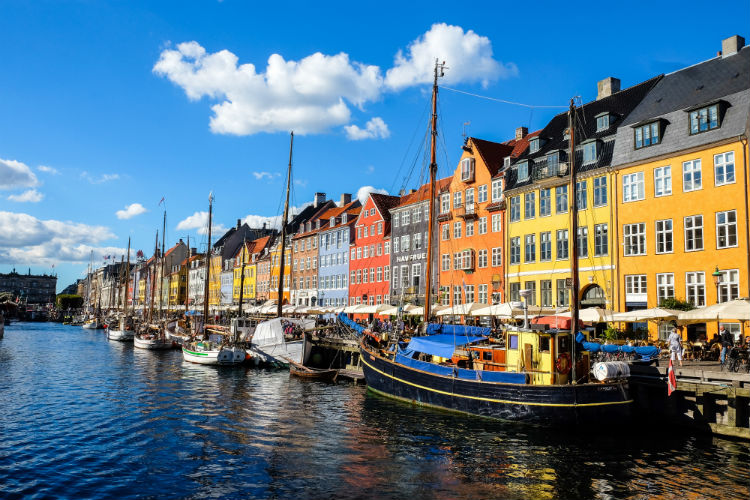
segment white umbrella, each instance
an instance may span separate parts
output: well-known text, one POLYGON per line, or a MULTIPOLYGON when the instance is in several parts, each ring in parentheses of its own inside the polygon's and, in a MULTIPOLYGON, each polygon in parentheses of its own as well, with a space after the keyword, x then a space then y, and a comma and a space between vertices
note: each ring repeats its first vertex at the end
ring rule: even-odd
POLYGON ((382 310, 383 311, 390 309, 391 305, 382 304, 378 305, 362 305, 355 313, 368 314, 382 314, 382 310))
POLYGON ((746 321, 750 320, 750 301, 743 299, 738 299, 688 311, 679 312, 678 318, 680 321, 688 323, 709 321, 728 320, 741 320, 746 321))
MULTIPOLYGON (((420 316, 424 315, 424 306, 416 306, 406 312, 407 315, 420 316)), ((438 305, 436 304, 431 307, 431 314, 435 314, 443 310, 451 308, 450 306, 438 305)))
POLYGON ((653 308, 642 310, 636 310, 613 314, 609 321, 620 322, 639 322, 651 320, 657 321, 664 320, 676 320, 681 311, 655 307, 653 308))
MULTIPOLYGON (((596 307, 592 307, 579 310, 579 319, 585 323, 592 323, 609 322, 614 321, 612 318, 615 313, 614 311, 607 309, 603 309, 596 307)), ((569 311, 555 315, 557 316, 571 318, 572 313, 569 311)))
POLYGON ((436 313, 437 316, 448 316, 467 315, 471 315, 475 311, 486 307, 487 305, 475 302, 469 302, 471 303, 453 305, 453 307, 447 308, 436 313))
MULTIPOLYGON (((508 319, 514 317, 522 317, 524 313, 522 302, 508 302, 499 304, 486 305, 472 312, 472 316, 491 316, 508 319)), ((538 306, 528 305, 528 315, 532 316, 556 314, 556 309, 538 306)))
POLYGON ((351 305, 344 308, 343 312, 348 314, 351 313, 355 313, 359 311, 357 310, 363 306, 361 305, 351 305))

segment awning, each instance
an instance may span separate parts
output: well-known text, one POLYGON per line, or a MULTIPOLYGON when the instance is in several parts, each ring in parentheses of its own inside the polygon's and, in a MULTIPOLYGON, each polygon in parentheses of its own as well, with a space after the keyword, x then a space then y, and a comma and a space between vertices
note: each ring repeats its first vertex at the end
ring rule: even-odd
POLYGON ((681 322, 690 323, 708 321, 731 320, 742 320, 746 321, 750 320, 750 303, 748 300, 738 299, 688 311, 680 312, 678 318, 681 322))
MULTIPOLYGON (((571 325, 572 321, 570 317, 556 316, 541 316, 534 318, 531 322, 532 324, 547 325, 551 328, 555 329, 570 330, 571 325)), ((583 321, 579 319, 579 328, 583 328, 583 321)))
POLYGON ((430 336, 418 337, 413 337, 409 343, 407 349, 444 358, 451 358, 457 346, 458 347, 486 339, 488 337, 478 336, 455 335, 445 334, 439 334, 430 336))
POLYGON ((611 321, 618 322, 639 322, 651 320, 658 321, 662 321, 676 320, 681 311, 661 308, 656 307, 651 309, 635 310, 621 313, 617 313, 611 316, 611 321))

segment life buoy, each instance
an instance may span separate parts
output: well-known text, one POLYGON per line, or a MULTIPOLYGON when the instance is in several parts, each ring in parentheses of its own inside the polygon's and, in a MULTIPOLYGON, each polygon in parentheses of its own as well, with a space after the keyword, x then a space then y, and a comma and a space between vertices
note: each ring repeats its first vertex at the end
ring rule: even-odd
POLYGON ((557 372, 564 375, 568 373, 571 369, 571 359, 569 353, 562 353, 557 357, 556 364, 556 368, 557 372))

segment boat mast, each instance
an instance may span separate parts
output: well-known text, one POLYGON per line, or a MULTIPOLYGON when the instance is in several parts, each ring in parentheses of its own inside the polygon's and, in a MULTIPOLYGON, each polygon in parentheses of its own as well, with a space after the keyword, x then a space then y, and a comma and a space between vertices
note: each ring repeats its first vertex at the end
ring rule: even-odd
POLYGON ((245 254, 246 250, 246 241, 243 237, 243 245, 241 271, 240 285, 239 296, 238 317, 242 317, 242 308, 244 296, 243 297, 244 285, 246 258, 245 254))
POLYGON ((189 236, 188 234, 187 239, 187 253, 186 268, 187 266, 185 277, 186 275, 185 298, 185 314, 187 315, 189 303, 189 277, 191 256, 191 252, 189 236))
POLYGON ((165 208, 163 218, 162 244, 161 257, 161 276, 159 282, 159 316, 162 317, 163 313, 162 307, 163 305, 162 299, 163 295, 164 268, 165 252, 165 241, 166 219, 166 210, 165 208))
POLYGON ((281 231, 281 248, 280 265, 279 284, 277 310, 277 317, 282 317, 283 297, 284 271, 285 259, 285 246, 287 219, 288 215, 290 186, 292 162, 293 132, 290 132, 290 141, 289 160, 287 176, 286 194, 283 217, 281 231))
POLYGON ((150 323, 152 320, 153 312, 154 296, 156 288, 155 280, 156 270, 156 266, 158 255, 158 229, 157 231, 155 241, 154 261, 152 266, 150 270, 151 278, 151 289, 149 309, 148 322, 150 323))
POLYGON ((436 58, 435 64, 432 97, 431 138, 430 163, 430 182, 429 207, 427 248, 427 257, 425 281, 425 293, 424 316, 423 320, 426 325, 429 321, 431 311, 432 265, 434 218, 435 213, 436 179, 437 170, 436 155, 437 117, 437 110, 436 106, 437 102, 438 87, 437 82, 439 77, 444 75, 445 63, 440 64, 436 58))
POLYGON ((128 309, 129 303, 128 305, 129 284, 130 270, 129 266, 130 248, 130 238, 129 236, 127 253, 126 274, 125 286, 124 307, 124 311, 127 316, 128 309))
POLYGON ((577 380, 576 371, 576 354, 575 350, 579 316, 579 302, 578 298, 579 288, 578 255, 578 214, 577 191, 577 180, 575 158, 575 131, 576 121, 574 100, 571 98, 568 115, 569 127, 569 148, 570 182, 569 187, 571 222, 570 251, 572 283, 570 292, 571 312, 571 368, 572 382, 575 384, 577 380))
POLYGON ((211 236, 212 214, 212 209, 213 195, 211 191, 209 195, 209 206, 208 229, 208 243, 206 255, 206 268, 204 284, 204 302, 203 306, 204 336, 206 333, 205 327, 207 323, 208 314, 209 296, 210 263, 211 253, 211 236))

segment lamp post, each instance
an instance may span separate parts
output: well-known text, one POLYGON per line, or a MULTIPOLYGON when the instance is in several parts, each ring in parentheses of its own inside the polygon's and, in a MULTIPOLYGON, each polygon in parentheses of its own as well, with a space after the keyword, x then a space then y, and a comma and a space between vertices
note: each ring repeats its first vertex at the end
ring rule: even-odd
POLYGON ((532 291, 529 289, 525 289, 518 291, 523 300, 524 320, 524 329, 528 329, 529 325, 528 320, 528 297, 530 297, 532 291))
POLYGON ((716 290, 716 303, 718 304, 720 301, 719 288, 722 283, 722 278, 723 274, 719 270, 717 265, 715 270, 712 274, 716 290))

